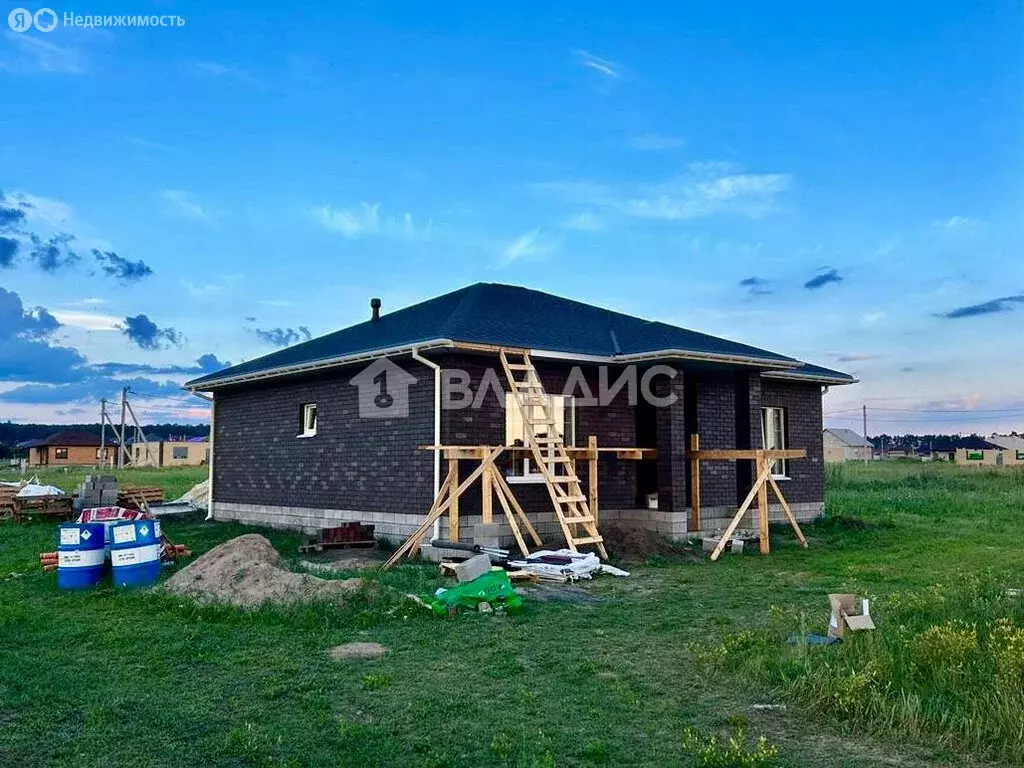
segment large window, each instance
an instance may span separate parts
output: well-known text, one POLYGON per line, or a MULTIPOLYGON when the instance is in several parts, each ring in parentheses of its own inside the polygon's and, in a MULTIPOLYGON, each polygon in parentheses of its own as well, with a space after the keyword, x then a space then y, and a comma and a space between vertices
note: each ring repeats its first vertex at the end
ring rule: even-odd
MULTIPOLYGON (((762 412, 762 425, 763 449, 786 449, 786 428, 785 409, 777 407, 763 407, 762 412)), ((788 478, 788 462, 782 458, 772 463, 772 476, 778 478, 788 478)))
POLYGON ((315 403, 302 404, 300 411, 300 432, 298 437, 311 437, 316 435, 317 431, 317 407, 315 403))
MULTIPOLYGON (((555 430, 567 446, 575 446, 576 434, 576 411, 573 397, 559 395, 547 395, 554 421, 555 430)), ((526 446, 525 427, 520 409, 512 393, 507 393, 505 402, 506 426, 506 446, 526 446)), ((521 482, 543 482, 544 478, 541 472, 535 465, 532 453, 517 452, 511 470, 508 475, 509 479, 521 482)), ((547 436, 549 424, 534 424, 534 433, 539 437, 547 436)), ((533 405, 533 419, 544 419, 544 407, 540 405, 533 405)), ((549 462, 549 471, 554 472, 554 461, 549 462)), ((552 460, 554 457, 554 450, 550 448, 552 460)))
POLYGON ((184 460, 188 459, 188 448, 184 446, 177 446, 172 448, 172 459, 177 460, 184 460))
POLYGON ((55 460, 62 461, 68 461, 68 448, 64 447, 55 447, 55 460))

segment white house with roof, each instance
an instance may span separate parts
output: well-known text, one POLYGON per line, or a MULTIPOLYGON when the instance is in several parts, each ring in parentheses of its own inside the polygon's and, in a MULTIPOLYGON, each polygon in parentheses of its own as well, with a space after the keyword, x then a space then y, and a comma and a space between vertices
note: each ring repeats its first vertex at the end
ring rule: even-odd
POLYGON ((824 453, 825 463, 836 463, 854 460, 871 460, 873 456, 873 446, 866 438, 849 429, 839 428, 823 429, 824 453))

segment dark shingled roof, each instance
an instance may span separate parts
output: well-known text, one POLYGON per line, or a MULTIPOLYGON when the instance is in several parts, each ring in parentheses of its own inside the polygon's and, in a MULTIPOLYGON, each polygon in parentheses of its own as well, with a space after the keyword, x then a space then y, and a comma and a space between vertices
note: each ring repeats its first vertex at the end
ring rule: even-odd
MULTIPOLYGON (((38 442, 38 445, 65 447, 99 447, 101 442, 99 436, 91 433, 79 430, 65 430, 50 435, 43 440, 38 442)), ((107 442, 109 445, 112 441, 108 438, 107 442)))
MULTIPOLYGON (((478 283, 382 316, 376 321, 370 320, 188 382, 185 386, 195 390, 212 383, 362 354, 366 354, 440 340, 508 346, 611 358, 677 349, 694 355, 739 358, 755 363, 795 367, 800 361, 773 352, 659 322, 650 321, 522 287, 491 283, 478 283)), ((854 380, 845 374, 830 372, 842 378, 854 380)))

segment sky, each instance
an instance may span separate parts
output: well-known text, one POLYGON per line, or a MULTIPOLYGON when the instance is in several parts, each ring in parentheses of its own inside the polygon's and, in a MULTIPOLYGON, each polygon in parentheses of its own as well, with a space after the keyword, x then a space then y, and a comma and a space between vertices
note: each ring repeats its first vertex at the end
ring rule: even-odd
POLYGON ((98 419, 99 403, 129 385, 143 420, 205 420, 204 403, 179 389, 187 379, 365 319, 370 296, 381 296, 384 312, 481 280, 517 284, 742 341, 854 374, 861 383, 828 391, 826 424, 861 429, 861 405, 869 406, 869 433, 1024 431, 1024 262, 1021 257, 1024 163, 1022 16, 1019 3, 581 3, 482 3, 342 2, 337 4, 138 1, 129 13, 181 17, 183 25, 83 27, 63 23, 64 14, 114 16, 127 13, 122 2, 52 7, 61 23, 49 32, 0 30, 0 420, 66 422, 98 419))

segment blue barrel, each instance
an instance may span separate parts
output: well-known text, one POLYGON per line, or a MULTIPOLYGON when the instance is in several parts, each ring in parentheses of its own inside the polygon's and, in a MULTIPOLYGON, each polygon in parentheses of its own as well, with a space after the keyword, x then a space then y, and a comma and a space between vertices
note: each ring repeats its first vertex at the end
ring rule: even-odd
POLYGON ((111 526, 111 559, 113 580, 116 587, 146 586, 155 583, 159 577, 161 565, 161 552, 159 524, 151 519, 119 523, 111 526))
POLYGON ((102 580, 104 568, 104 525, 95 523, 69 523, 60 525, 59 534, 57 580, 60 589, 83 589, 95 586, 102 580))

